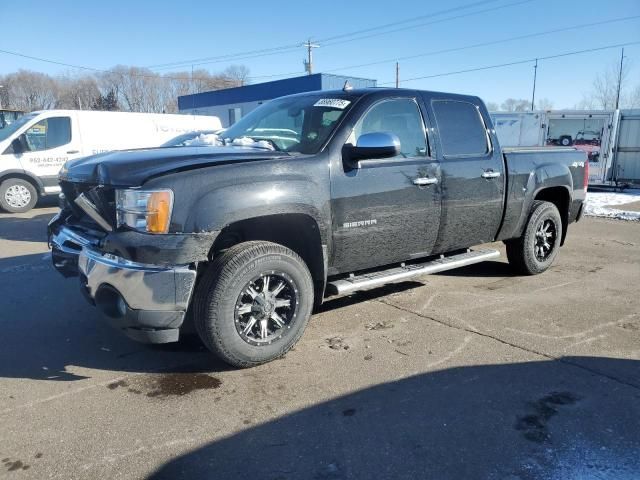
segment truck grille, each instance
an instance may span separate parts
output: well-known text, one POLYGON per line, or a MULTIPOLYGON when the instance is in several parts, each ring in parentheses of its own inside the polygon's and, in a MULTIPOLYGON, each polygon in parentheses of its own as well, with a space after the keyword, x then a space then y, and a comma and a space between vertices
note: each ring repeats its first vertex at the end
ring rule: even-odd
POLYGON ((60 184, 64 199, 62 207, 71 211, 75 220, 92 228, 98 227, 97 225, 74 201, 80 194, 84 194, 97 208, 101 216, 114 227, 116 222, 115 197, 115 191, 113 188, 83 183, 77 183, 61 181, 60 184))

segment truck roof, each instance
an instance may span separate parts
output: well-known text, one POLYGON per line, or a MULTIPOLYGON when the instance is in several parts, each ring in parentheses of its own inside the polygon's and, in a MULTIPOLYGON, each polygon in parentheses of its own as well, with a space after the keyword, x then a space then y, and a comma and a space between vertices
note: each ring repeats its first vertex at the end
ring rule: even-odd
POLYGON ((358 98, 369 95, 378 94, 387 94, 390 96, 396 95, 400 92, 418 95, 427 94, 428 96, 465 101, 471 101, 473 104, 481 100, 478 96, 459 94, 444 92, 413 89, 385 87, 372 87, 370 88, 363 88, 348 90, 327 90, 313 91, 287 95, 287 97, 304 96, 327 96, 334 95, 349 96, 354 98, 358 98))

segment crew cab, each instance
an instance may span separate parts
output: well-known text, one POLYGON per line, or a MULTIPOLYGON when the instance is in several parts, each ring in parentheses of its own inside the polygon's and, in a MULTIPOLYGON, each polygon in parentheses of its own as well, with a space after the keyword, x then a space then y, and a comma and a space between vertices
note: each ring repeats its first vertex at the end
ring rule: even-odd
POLYGON ((135 340, 158 343, 178 341, 181 329, 191 321, 207 347, 231 365, 243 368, 272 360, 286 353, 302 335, 313 309, 328 296, 348 293, 496 258, 498 250, 470 247, 494 241, 505 241, 509 263, 521 274, 540 274, 550 267, 565 239, 569 225, 581 218, 587 185, 588 165, 585 153, 572 148, 501 149, 485 105, 478 97, 404 89, 351 89, 284 96, 264 104, 221 133, 216 145, 112 152, 67 163, 61 171, 62 209, 48 226, 54 266, 65 276, 79 275, 82 293, 118 328, 135 340))

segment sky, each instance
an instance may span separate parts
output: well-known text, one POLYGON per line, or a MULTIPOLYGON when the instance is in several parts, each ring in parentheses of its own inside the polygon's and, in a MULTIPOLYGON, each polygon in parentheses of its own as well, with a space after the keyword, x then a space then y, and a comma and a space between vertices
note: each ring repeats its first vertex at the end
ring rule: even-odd
MULTIPOLYGON (((640 0, 452 0, 445 2, 422 0, 377 0, 263 1, 221 2, 186 0, 171 2, 153 0, 85 2, 65 0, 0 0, 1 50, 97 69, 107 69, 117 64, 149 66, 185 61, 176 71, 190 71, 195 59, 218 57, 213 63, 194 66, 216 72, 236 63, 249 67, 252 84, 304 73, 305 48, 298 45, 310 38, 321 46, 314 50, 314 71, 370 78, 392 85, 395 78, 395 60, 399 59, 401 86, 479 95, 486 101, 501 103, 506 97, 531 99, 534 61, 499 68, 428 78, 412 79, 632 42, 639 42, 625 47, 625 61, 630 66, 627 87, 640 84, 640 0), (445 53, 434 52, 615 19, 624 20, 445 53), (284 46, 291 47, 248 58, 235 54, 284 46), (365 30, 356 38, 342 35, 365 30)), ((596 75, 620 60, 621 48, 616 48, 538 61, 536 98, 549 98, 555 108, 572 108, 587 94, 596 75)), ((79 73, 83 70, 0 53, 0 75, 24 68, 54 75, 79 73)), ((174 70, 155 67, 162 74, 174 70)))

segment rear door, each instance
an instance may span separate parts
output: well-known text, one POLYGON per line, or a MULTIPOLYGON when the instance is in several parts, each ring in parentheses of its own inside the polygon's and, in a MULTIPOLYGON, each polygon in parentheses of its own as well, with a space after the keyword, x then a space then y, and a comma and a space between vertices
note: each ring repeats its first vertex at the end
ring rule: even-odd
POLYGON ((428 99, 428 104, 437 127, 439 146, 438 150, 441 169, 442 213, 439 232, 434 249, 434 253, 440 253, 460 248, 465 248, 494 240, 502 220, 505 186, 504 162, 493 133, 489 128, 488 114, 480 101, 472 97, 441 98, 434 96, 428 99))
POLYGON ((361 103, 353 113, 357 120, 347 139, 340 142, 340 147, 346 143, 356 144, 359 135, 381 131, 395 133, 400 140, 402 154, 395 157, 375 160, 360 160, 359 168, 351 169, 347 168, 338 154, 334 159, 331 172, 333 235, 333 252, 330 273, 352 271, 428 255, 436 241, 440 217, 439 167, 436 158, 432 156, 427 139, 425 125, 420 99, 399 94, 398 98, 384 98, 361 103), (431 179, 426 182, 418 180, 431 179))

